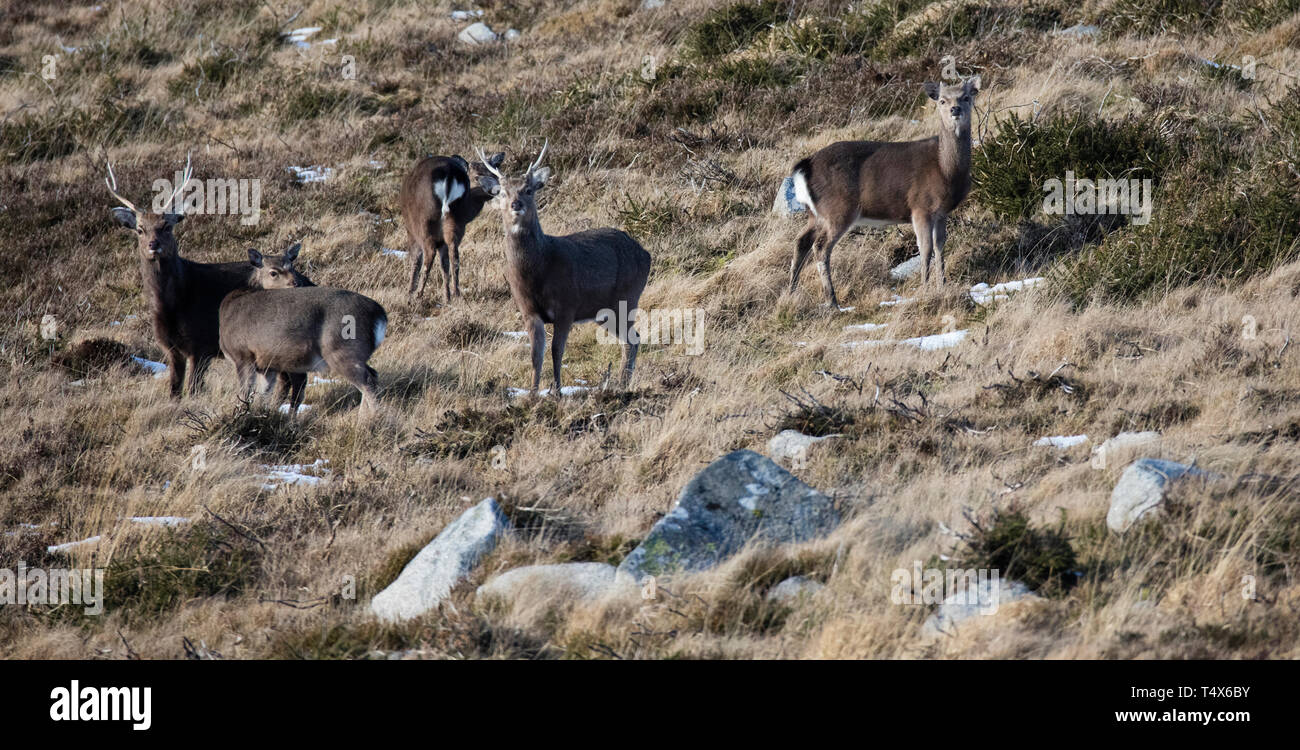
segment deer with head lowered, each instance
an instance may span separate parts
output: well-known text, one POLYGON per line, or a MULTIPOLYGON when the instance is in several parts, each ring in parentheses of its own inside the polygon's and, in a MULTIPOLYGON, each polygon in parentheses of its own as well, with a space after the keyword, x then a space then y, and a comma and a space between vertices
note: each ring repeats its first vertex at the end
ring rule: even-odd
MULTIPOLYGON (((461 296, 459 281, 459 248, 468 224, 479 215, 484 204, 492 198, 483 188, 470 184, 469 163, 458 154, 450 157, 432 156, 421 160, 404 180, 400 195, 403 221, 410 243, 409 253, 411 276, 409 295, 423 294, 436 255, 440 263, 446 301, 450 303, 452 296, 461 296)), ((498 168, 506 155, 499 153, 474 166, 474 171, 481 175, 487 167, 498 168)))
POLYGON ((904 142, 846 141, 835 143, 796 163, 792 175, 796 198, 809 209, 809 225, 797 240, 790 276, 790 291, 795 291, 800 273, 810 252, 816 247, 820 254, 817 265, 830 306, 839 307, 830 273, 830 252, 840 238, 853 227, 911 223, 916 234, 924 283, 929 284, 932 250, 940 285, 946 282, 942 255, 948 215, 963 201, 970 189, 971 117, 974 98, 981 88, 979 75, 959 85, 941 85, 927 81, 923 89, 934 102, 941 125, 940 135, 923 140, 904 142))
MULTIPOLYGON (((168 360, 171 397, 180 398, 184 385, 192 396, 201 388, 204 374, 213 358, 221 356, 218 328, 218 312, 222 299, 231 291, 249 286, 256 268, 245 262, 207 264, 191 261, 180 256, 174 229, 185 217, 176 207, 176 198, 190 180, 192 172, 188 158, 181 183, 163 204, 160 212, 151 214, 141 210, 119 194, 111 162, 105 182, 110 193, 121 205, 111 210, 115 220, 136 235, 138 257, 143 285, 149 304, 155 335, 168 360)), ((263 256, 263 283, 280 286, 300 286, 312 283, 293 267, 300 245, 294 245, 283 256, 263 256)))
POLYGON ((509 179, 477 152, 492 174, 480 177, 480 186, 494 197, 502 217, 506 239, 506 275, 512 297, 525 321, 530 340, 533 369, 532 393, 538 390, 545 356, 546 337, 545 324, 553 324, 552 361, 556 396, 561 394, 561 364, 568 336, 573 323, 592 322, 619 329, 623 347, 620 381, 626 385, 632 377, 639 341, 630 325, 617 325, 617 321, 597 319, 605 312, 636 309, 650 272, 651 256, 639 243, 622 231, 611 228, 592 229, 560 237, 544 234, 537 215, 536 193, 545 186, 550 176, 549 168, 540 166, 549 143, 521 179, 509 179))
MULTIPOLYGON (((258 377, 274 374, 289 380, 289 413, 294 416, 302 402, 307 372, 329 372, 352 383, 362 394, 361 411, 372 412, 377 408, 377 373, 367 363, 386 335, 387 317, 383 307, 368 297, 338 288, 312 286, 303 288, 241 289, 230 292, 220 305, 220 349, 235 366, 240 384, 240 398, 251 399, 256 394, 258 377)), ((254 275, 254 285, 265 279, 264 275, 254 275)))

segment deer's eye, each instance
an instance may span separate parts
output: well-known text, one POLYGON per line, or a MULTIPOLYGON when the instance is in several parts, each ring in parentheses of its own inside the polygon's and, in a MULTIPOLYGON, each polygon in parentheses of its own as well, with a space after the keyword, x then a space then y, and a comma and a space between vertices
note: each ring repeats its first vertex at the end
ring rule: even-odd
POLYGON ((271 275, 272 278, 275 278, 279 276, 278 272, 272 271, 270 275, 271 275))

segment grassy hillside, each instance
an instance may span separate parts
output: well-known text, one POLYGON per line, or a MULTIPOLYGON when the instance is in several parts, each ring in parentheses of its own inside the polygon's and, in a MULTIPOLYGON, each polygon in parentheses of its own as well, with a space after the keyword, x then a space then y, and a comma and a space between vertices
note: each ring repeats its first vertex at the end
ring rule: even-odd
MULTIPOLYGON (((1289 340, 1300 315, 1300 4, 1293 0, 778 1, 671 0, 649 11, 636 0, 483 0, 483 22, 517 40, 470 47, 446 2, 201 0, 10 0, 0 14, 0 343, 0 538, 0 565, 107 567, 106 614, 0 607, 2 657, 359 658, 378 649, 434 657, 828 657, 1275 658, 1300 656, 1300 514, 1289 479, 1300 474, 1300 349, 1289 340), (301 268, 317 282, 371 295, 389 310, 389 337, 375 356, 383 414, 359 421, 356 391, 339 383, 310 386, 303 420, 238 405, 231 365, 213 363, 203 396, 176 402, 129 357, 159 360, 130 236, 112 223, 103 163, 111 158, 122 193, 142 205, 191 153, 198 178, 260 179, 262 213, 256 225, 225 215, 189 216, 176 232, 184 256, 214 263, 303 242, 301 268), (550 234, 611 225, 637 236, 655 259, 642 308, 702 308, 707 348, 694 357, 681 344, 643 347, 633 386, 558 400, 509 399, 531 376, 526 345, 501 334, 523 328, 504 281, 501 220, 490 208, 470 227, 462 254, 463 301, 441 308, 436 292, 408 303, 406 262, 381 250, 407 248, 395 197, 404 174, 424 154, 506 150, 507 173, 522 171, 548 138, 554 179, 540 195, 541 222, 550 234), (550 603, 511 613, 475 606, 474 586, 510 567, 537 562, 622 560, 703 465, 738 447, 759 450, 782 428, 844 436, 819 445, 796 475, 842 502, 851 519, 830 538, 789 549, 751 551, 648 602, 550 603), (836 140, 928 138, 938 126, 920 84, 938 78, 949 56, 959 76, 981 75, 972 195, 949 223, 947 290, 890 280, 888 268, 916 253, 910 228, 857 230, 836 247, 833 270, 844 313, 829 312, 811 268, 793 296, 786 289, 791 250, 804 222, 771 214, 774 192, 795 161, 836 140), (500 498, 522 531, 495 551, 443 611, 397 627, 376 624, 365 605, 452 518, 487 495, 500 498), (952 638, 924 639, 919 626, 933 608, 890 604, 891 571, 924 565, 1001 566, 1003 577, 1033 578, 1043 555, 1072 557, 1071 579, 1037 577, 1039 600, 1005 610, 952 638), (1091 445, 1130 430, 1160 430, 1159 455, 1242 479, 1179 492, 1168 514, 1119 537, 1105 528, 1108 497, 1124 465, 1093 466, 1088 448, 1033 447, 1042 436, 1087 434, 1091 445), (1041 213, 1042 182, 1065 174, 1153 179, 1152 221, 1041 213), (321 460, 328 482, 265 489, 266 466, 321 460), (767 589, 792 573, 825 581, 824 594, 786 606, 765 601, 767 589), (850 340, 902 338, 968 329, 953 349, 841 346, 850 340), (1048 282, 988 306, 973 305, 966 288, 1035 276, 1048 282), (288 166, 330 167, 328 180, 299 185, 288 166), (174 530, 127 522, 132 515, 192 518, 174 530), (50 554, 46 547, 99 535, 100 542, 50 554), (301 49, 284 32, 320 26, 301 49), (1241 597, 1243 576, 1255 576, 1258 596, 1241 597), (57 320, 56 339, 41 336, 44 316, 57 320), (869 333, 844 329, 866 321, 889 326, 869 333)), ((599 383, 620 355, 585 325, 568 342, 566 379, 599 383)))

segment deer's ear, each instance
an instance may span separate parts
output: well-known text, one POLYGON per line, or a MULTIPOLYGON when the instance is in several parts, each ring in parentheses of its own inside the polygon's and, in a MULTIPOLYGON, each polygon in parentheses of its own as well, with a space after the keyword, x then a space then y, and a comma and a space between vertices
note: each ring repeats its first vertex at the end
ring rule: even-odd
POLYGON ((506 155, 505 152, 498 152, 490 157, 486 163, 492 167, 499 169, 504 161, 506 155))
POLYGON ((184 214, 174 213, 169 213, 164 215, 164 220, 169 227, 173 226, 184 220, 184 214))
POLYGON ((498 196, 501 191, 501 186, 498 180, 493 176, 484 175, 479 177, 479 184, 487 193, 493 196, 498 196))
POLYGON ((981 76, 976 75, 966 81, 964 85, 967 94, 978 94, 981 86, 981 76))
POLYGON ((292 262, 298 257, 299 252, 301 249, 301 243, 296 243, 285 251, 284 256, 287 261, 292 262))
POLYGON ((123 207, 114 207, 112 211, 113 216, 116 221, 125 228, 133 230, 137 228, 137 218, 136 214, 133 210, 123 207))
POLYGON ((551 173, 549 167, 540 167, 529 174, 528 181, 530 186, 537 190, 544 187, 550 178, 551 173))
POLYGON ((939 97, 940 88, 938 83, 932 82, 924 82, 923 88, 928 97, 933 100, 937 101, 939 97))
POLYGON ((468 161, 459 154, 453 154, 450 158, 458 164, 464 171, 468 172, 470 169, 470 165, 468 161))
POLYGON ((261 268, 263 266, 264 258, 262 254, 257 250, 253 248, 249 248, 248 251, 249 260, 252 265, 257 268, 261 268))

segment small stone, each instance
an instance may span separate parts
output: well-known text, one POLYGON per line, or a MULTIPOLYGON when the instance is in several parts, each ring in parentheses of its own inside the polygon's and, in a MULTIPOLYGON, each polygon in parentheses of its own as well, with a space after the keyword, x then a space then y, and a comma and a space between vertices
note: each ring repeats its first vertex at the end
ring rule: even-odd
POLYGON ((932 616, 926 620, 922 627, 923 634, 929 636, 954 635, 959 624, 977 616, 995 614, 1000 606, 1028 598, 1038 598, 1025 585, 1017 581, 989 577, 978 581, 974 588, 956 592, 947 597, 932 616))
POLYGON ((906 260, 890 269, 889 274, 890 278, 898 281, 902 281, 917 275, 921 272, 921 260, 919 254, 906 260))
POLYGON ((786 176, 777 192, 772 208, 773 212, 781 216, 788 217, 806 210, 802 203, 795 197, 794 182, 792 177, 786 176))
POLYGON ((765 598, 770 601, 781 603, 790 603, 801 598, 812 596, 826 587, 823 583, 803 576, 793 576, 782 581, 770 590, 765 598))
POLYGON ((577 600, 588 601, 599 598, 615 588, 615 569, 612 565, 596 562, 536 565, 517 568, 497 576, 478 588, 476 596, 479 600, 494 597, 513 602, 522 598, 535 597, 557 600, 577 600))
POLYGON ((498 40, 498 35, 494 32, 483 22, 475 22, 460 32, 457 38, 462 42, 473 45, 489 44, 498 40))
POLYGON ((836 434, 824 436, 813 436, 804 434, 794 430, 783 430, 771 439, 768 444, 769 455, 775 460, 799 468, 807 459, 813 445, 842 435, 836 434))

